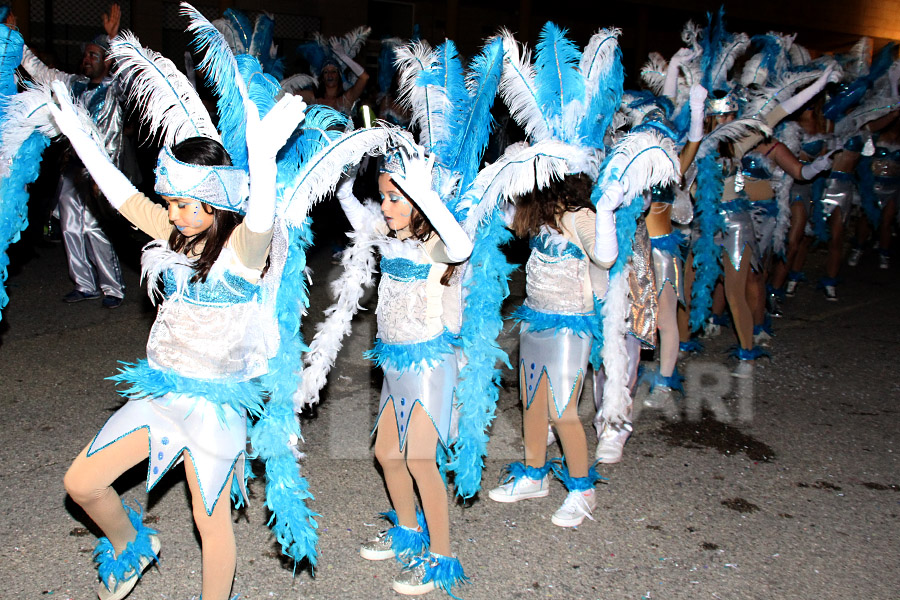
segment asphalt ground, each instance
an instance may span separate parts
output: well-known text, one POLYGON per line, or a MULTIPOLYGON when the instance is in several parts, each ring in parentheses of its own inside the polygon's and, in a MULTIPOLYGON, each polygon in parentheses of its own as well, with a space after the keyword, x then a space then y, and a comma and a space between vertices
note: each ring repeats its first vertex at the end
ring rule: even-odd
MULTIPOLYGON (((900 598, 898 563, 900 496, 897 435, 900 394, 896 368, 900 345, 898 264, 883 272, 868 254, 857 269, 844 269, 839 302, 829 303, 808 283, 785 306, 786 316, 777 321, 771 360, 761 360, 751 381, 738 385, 730 376, 726 348, 735 342, 731 331, 707 342, 705 353, 685 358, 680 367, 687 376, 687 397, 673 414, 641 410, 621 464, 600 467, 603 477, 595 519, 573 529, 556 528, 549 519, 566 494, 554 481, 549 497, 503 505, 481 496, 467 506, 451 505, 452 543, 471 581, 456 592, 465 599, 560 598, 649 599, 900 598)), ((137 244, 130 243, 122 251, 128 289, 125 303, 116 310, 104 310, 96 300, 66 306, 59 299, 71 289, 61 245, 16 248, 7 288, 11 299, 0 320, 0 404, 3 410, 0 482, 0 598, 93 599, 97 579, 91 557, 96 531, 62 489, 62 479, 69 463, 122 401, 106 378, 116 371, 117 361, 141 358, 154 313, 138 283, 137 244)), ((381 477, 373 461, 370 436, 381 378, 360 355, 374 339, 374 312, 371 298, 341 353, 318 409, 303 417, 306 459, 303 470, 317 499, 310 504, 319 516, 319 555, 314 577, 307 566, 284 563, 268 530, 262 481, 251 482, 251 506, 233 514, 239 554, 234 589, 245 600, 276 598, 396 598, 389 584, 399 569, 395 561, 369 562, 359 558, 358 545, 384 526, 377 514, 389 508, 381 477)), ((145 463, 128 473, 115 484, 125 499, 144 505, 148 522, 162 533, 161 563, 147 572, 130 599, 186 599, 200 595, 200 544, 192 525, 188 492, 181 467, 174 468, 148 496, 144 488, 145 463)), ((506 371, 484 475, 485 487, 494 485, 505 462, 521 459, 521 416, 514 373, 506 371)), ((336 275, 328 243, 309 255, 316 282, 305 328, 308 337, 329 297, 324 281, 336 275)), ((591 388, 588 382, 579 409, 593 450, 591 388)), ((806 269, 813 280, 821 273, 823 255, 814 252, 806 269)), ((508 326, 501 343, 515 360, 517 338, 508 326)), ((522 271, 512 278, 510 304, 522 298, 522 271)))

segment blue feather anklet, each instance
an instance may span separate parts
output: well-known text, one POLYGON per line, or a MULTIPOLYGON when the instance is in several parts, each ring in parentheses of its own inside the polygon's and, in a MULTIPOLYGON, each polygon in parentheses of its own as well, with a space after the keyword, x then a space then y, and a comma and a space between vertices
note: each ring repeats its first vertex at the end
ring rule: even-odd
POLYGON ((127 544, 125 549, 117 558, 114 548, 107 537, 100 538, 93 554, 94 561, 98 564, 98 574, 102 583, 97 593, 101 599, 112 597, 123 598, 136 584, 141 577, 144 570, 157 560, 160 547, 157 531, 147 527, 142 523, 143 511, 139 504, 140 513, 122 503, 130 522, 136 531, 136 538, 127 544))
POLYGON ((698 341, 694 340, 691 340, 687 342, 679 342, 679 350, 685 352, 695 353, 699 353, 704 350, 704 346, 698 341))
POLYGON ((648 369, 640 375, 639 382, 647 382, 649 386, 649 392, 653 392, 656 387, 661 387, 680 392, 684 396, 684 390, 683 385, 684 377, 678 371, 676 366, 671 376, 662 376, 657 369, 648 369))
POLYGON ((524 465, 522 462, 516 462, 510 463, 504 467, 503 471, 506 475, 505 480, 501 474, 501 483, 505 484, 511 481, 517 482, 523 478, 526 478, 538 481, 542 480, 552 469, 552 465, 549 461, 541 467, 532 467, 524 465))
POLYGON ((417 506, 416 514, 418 529, 413 529, 399 524, 395 510, 391 510, 380 514, 393 525, 385 533, 385 537, 390 540, 396 559, 401 563, 406 564, 427 552, 430 542, 430 536, 424 514, 417 506))
POLYGON ((435 586, 441 589, 454 598, 458 598, 451 593, 451 588, 456 585, 468 583, 469 579, 465 574, 460 562, 457 557, 444 556, 430 551, 428 554, 416 559, 425 565, 425 576, 422 582, 426 583, 433 582, 435 586))
POLYGON ((750 360, 755 360, 762 357, 769 357, 771 354, 760 346, 754 346, 753 348, 748 350, 738 347, 733 347, 730 355, 743 361, 750 360))
POLYGON ((569 472, 567 465, 564 459, 554 459, 553 464, 553 473, 563 484, 569 492, 578 491, 585 491, 593 488, 598 481, 606 481, 606 478, 599 475, 594 465, 589 467, 587 476, 583 477, 572 477, 569 472))

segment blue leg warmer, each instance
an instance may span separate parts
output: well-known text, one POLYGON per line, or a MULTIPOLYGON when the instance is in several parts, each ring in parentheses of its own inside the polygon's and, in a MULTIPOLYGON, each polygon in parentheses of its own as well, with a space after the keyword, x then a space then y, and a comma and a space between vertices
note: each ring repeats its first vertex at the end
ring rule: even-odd
POLYGON ((679 350, 684 352, 699 353, 703 351, 704 349, 703 345, 698 341, 694 340, 691 340, 687 342, 679 342, 679 350))
POLYGON ((754 360, 763 357, 769 357, 770 353, 761 347, 756 345, 752 349, 748 350, 736 346, 731 348, 730 356, 737 358, 740 360, 754 360))
POLYGON ((512 481, 515 483, 526 477, 533 480, 541 480, 551 471, 552 467, 551 461, 547 461, 543 467, 530 467, 525 465, 521 462, 515 462, 508 464, 504 467, 503 472, 506 476, 504 480, 502 473, 501 476, 501 485, 512 481))
POLYGON ((638 383, 647 382, 649 386, 649 391, 652 392, 657 387, 664 387, 679 392, 684 395, 683 383, 684 378, 678 371, 676 367, 671 376, 666 377, 661 375, 657 369, 647 369, 642 372, 638 383))
POLYGON ((137 533, 135 540, 128 543, 125 549, 120 556, 116 557, 114 548, 108 538, 104 537, 99 540, 93 555, 94 560, 98 565, 98 573, 101 580, 109 589, 111 578, 116 588, 121 582, 136 576, 140 578, 145 567, 158 559, 152 547, 151 536, 155 536, 159 532, 145 526, 142 521, 143 515, 143 509, 138 505, 140 512, 136 511, 123 503, 129 520, 137 533))
POLYGON ((606 481, 607 479, 599 475, 594 464, 589 467, 587 476, 578 478, 574 477, 570 475, 564 459, 555 459, 553 462, 553 473, 563 484, 569 492, 576 491, 585 491, 593 488, 598 481, 606 481))
POLYGON ((417 564, 425 563, 425 575, 424 582, 433 581, 436 586, 448 593, 452 598, 458 598, 451 593, 451 588, 455 585, 466 583, 468 582, 468 578, 465 574, 458 558, 445 556, 431 552, 426 555, 418 558, 418 562, 414 562, 413 566, 417 566, 417 564))
POLYGON ((380 515, 386 519, 393 525, 385 534, 391 541, 391 546, 398 561, 405 564, 417 557, 427 553, 430 542, 430 537, 423 512, 417 506, 416 514, 419 530, 413 529, 400 525, 395 511, 391 510, 380 515))

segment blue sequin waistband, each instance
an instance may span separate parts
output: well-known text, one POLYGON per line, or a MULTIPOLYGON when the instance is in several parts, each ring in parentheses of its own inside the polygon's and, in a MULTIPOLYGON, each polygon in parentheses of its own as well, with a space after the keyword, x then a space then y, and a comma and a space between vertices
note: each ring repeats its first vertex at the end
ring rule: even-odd
POLYGON ((831 170, 828 178, 837 180, 846 181, 855 181, 855 176, 851 173, 844 172, 835 170, 831 170))

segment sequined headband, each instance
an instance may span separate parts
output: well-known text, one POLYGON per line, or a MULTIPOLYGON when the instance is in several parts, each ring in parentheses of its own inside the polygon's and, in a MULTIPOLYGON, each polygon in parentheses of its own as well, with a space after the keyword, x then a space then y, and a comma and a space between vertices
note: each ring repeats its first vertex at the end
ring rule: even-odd
POLYGON ((735 94, 731 92, 718 91, 713 94, 717 97, 710 96, 707 100, 705 110, 706 115, 719 115, 738 112, 739 108, 738 102, 735 94))
POLYGON ((238 167, 230 166, 210 166, 191 164, 180 161, 173 156, 169 148, 165 147, 160 152, 156 168, 155 192, 163 196, 194 199, 220 209, 245 214, 245 202, 249 196, 249 179, 247 173, 238 167))
POLYGON ((379 174, 396 174, 405 175, 405 166, 401 151, 398 149, 394 149, 386 152, 382 158, 379 168, 379 174))

